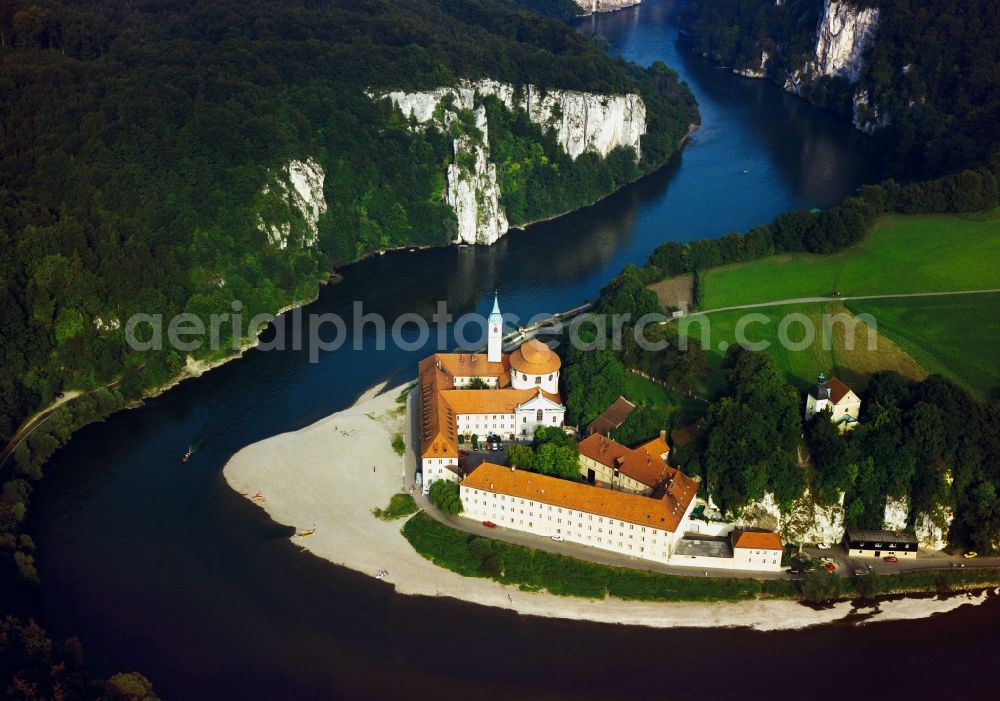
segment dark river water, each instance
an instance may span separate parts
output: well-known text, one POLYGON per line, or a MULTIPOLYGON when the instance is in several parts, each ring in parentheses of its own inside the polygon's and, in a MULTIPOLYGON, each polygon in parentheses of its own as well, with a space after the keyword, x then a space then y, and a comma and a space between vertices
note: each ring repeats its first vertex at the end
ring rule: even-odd
MULTIPOLYGON (((426 351, 368 350, 330 352, 311 364, 304 352, 256 352, 176 388, 139 410, 125 412, 80 432, 51 463, 32 512, 48 622, 57 634, 79 634, 92 667, 104 673, 135 668, 149 676, 165 699, 259 699, 428 697, 445 698, 673 698, 701 693, 709 697, 772 694, 799 688, 821 696, 905 692, 912 698, 975 685, 975 675, 1000 658, 998 602, 923 621, 764 634, 729 630, 651 630, 528 618, 454 601, 395 596, 391 587, 301 553, 259 510, 227 489, 221 474, 224 463, 238 448, 276 433, 297 429, 350 404, 362 390, 389 376, 402 380, 415 375, 415 362, 426 351), (182 468, 178 456, 191 441, 201 445, 192 462, 182 468)), ((492 248, 456 248, 384 255, 347 268, 342 283, 325 289, 308 311, 346 312, 354 299, 391 318, 404 311, 430 315, 437 300, 447 300, 452 312, 487 311, 496 286, 505 311, 527 316, 571 307, 592 296, 628 262, 641 263, 656 244, 746 229, 790 208, 830 206, 879 173, 865 139, 834 118, 761 82, 738 78, 678 48, 669 2, 646 0, 641 7, 583 21, 580 30, 604 34, 616 53, 645 65, 659 58, 678 70, 698 97, 704 125, 668 167, 585 211, 510 234, 492 248)))

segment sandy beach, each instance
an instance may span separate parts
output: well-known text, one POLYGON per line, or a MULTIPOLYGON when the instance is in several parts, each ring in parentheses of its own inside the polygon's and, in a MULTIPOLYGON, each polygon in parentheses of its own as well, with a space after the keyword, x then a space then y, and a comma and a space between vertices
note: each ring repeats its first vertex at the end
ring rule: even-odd
POLYGON ((878 608, 857 609, 847 601, 819 611, 791 601, 752 601, 733 603, 662 603, 625 601, 611 598, 600 601, 527 592, 483 578, 467 578, 438 567, 416 554, 400 532, 404 520, 383 522, 372 515, 372 508, 385 507, 393 494, 410 488, 404 473, 404 460, 390 447, 393 434, 404 431, 405 418, 396 400, 402 388, 385 389, 383 384, 364 393, 353 406, 298 431, 279 435, 242 448, 224 468, 225 479, 236 492, 263 495, 264 501, 255 501, 274 521, 301 529, 317 529, 308 538, 291 537, 294 543, 331 562, 373 576, 381 569, 389 570, 385 578, 400 594, 451 597, 467 602, 509 609, 528 615, 655 627, 747 627, 763 631, 802 628, 860 616, 865 623, 926 617, 986 600, 986 594, 965 594, 944 598, 908 598, 880 602, 878 608))

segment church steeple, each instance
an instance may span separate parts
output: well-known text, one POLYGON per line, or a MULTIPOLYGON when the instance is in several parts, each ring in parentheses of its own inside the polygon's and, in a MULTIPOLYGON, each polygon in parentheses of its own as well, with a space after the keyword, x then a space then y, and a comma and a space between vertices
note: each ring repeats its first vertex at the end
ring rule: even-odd
POLYGON ((488 344, 487 353, 489 362, 501 362, 502 348, 503 324, 503 319, 499 307, 497 294, 495 290, 494 303, 493 308, 488 320, 488 344))

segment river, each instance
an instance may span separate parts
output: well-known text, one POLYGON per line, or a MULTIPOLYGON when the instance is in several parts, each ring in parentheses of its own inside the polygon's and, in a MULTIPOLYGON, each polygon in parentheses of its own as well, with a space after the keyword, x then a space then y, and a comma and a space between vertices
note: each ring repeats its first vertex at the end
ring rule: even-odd
MULTIPOLYGON (((996 632, 1000 612, 997 600, 930 620, 778 633, 720 630, 651 630, 527 618, 453 601, 397 596, 391 587, 304 554, 287 540, 288 532, 227 488, 220 472, 227 458, 245 444, 308 424, 351 403, 360 392, 386 377, 409 378, 424 351, 379 350, 339 350, 309 364, 305 352, 256 352, 182 385, 156 399, 79 432, 50 464, 32 510, 47 621, 55 634, 79 634, 91 666, 102 674, 135 668, 149 676, 164 699, 383 698, 390 696, 565 698, 731 696, 754 690, 770 694, 806 685, 820 696, 868 690, 885 678, 919 698, 935 687, 960 688, 973 682, 972 671, 1000 658, 996 632), (179 464, 180 453, 193 441, 200 447, 189 465, 179 464), (920 667, 920 657, 934 653, 935 668, 920 667)), ((679 49, 669 1, 647 0, 637 8, 581 21, 581 31, 601 33, 615 53, 644 64, 660 59, 680 72, 698 98, 704 125, 669 166, 588 209, 508 236, 492 248, 468 247, 387 254, 352 266, 305 311, 347 312, 353 299, 390 318, 407 311, 430 315, 437 300, 447 300, 453 313, 486 312, 498 287, 504 311, 522 315, 558 311, 591 297, 628 262, 641 263, 658 243, 744 230, 790 208, 830 206, 879 173, 866 139, 832 117, 762 82, 739 78, 679 49)))

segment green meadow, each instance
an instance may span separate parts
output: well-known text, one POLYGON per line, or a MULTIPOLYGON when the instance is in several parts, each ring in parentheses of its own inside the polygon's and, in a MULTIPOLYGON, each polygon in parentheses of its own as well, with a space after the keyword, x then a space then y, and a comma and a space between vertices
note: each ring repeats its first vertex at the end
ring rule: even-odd
POLYGON ((682 403, 682 398, 664 387, 632 372, 626 372, 623 387, 623 395, 630 401, 638 406, 660 407, 670 409, 675 408, 682 403))
POLYGON ((822 302, 693 315, 679 322, 679 330, 684 334, 701 340, 709 354, 710 376, 707 389, 714 391, 724 388, 724 380, 720 368, 726 349, 740 342, 767 343, 766 352, 772 356, 791 384, 802 389, 815 382, 818 372, 834 373, 856 388, 863 387, 872 373, 879 370, 894 370, 914 379, 920 379, 927 374, 921 366, 893 341, 854 317, 849 310, 840 302, 822 302), (784 319, 790 319, 786 331, 787 345, 781 344, 779 330, 784 319), (736 334, 742 319, 746 320, 739 339, 736 334), (812 339, 807 338, 807 327, 811 329, 812 339))
POLYGON ((930 373, 938 373, 949 377, 981 397, 1000 386, 1000 366, 998 362, 1000 343, 1000 293, 941 297, 850 301, 845 304, 855 314, 868 313, 875 318, 880 335, 891 340, 930 373))
POLYGON ((1000 288, 1000 213, 1000 208, 969 215, 891 215, 879 220, 864 241, 842 252, 828 255, 784 254, 705 271, 700 277, 700 307, 708 309, 807 297, 838 295, 845 296, 1000 288))

